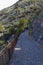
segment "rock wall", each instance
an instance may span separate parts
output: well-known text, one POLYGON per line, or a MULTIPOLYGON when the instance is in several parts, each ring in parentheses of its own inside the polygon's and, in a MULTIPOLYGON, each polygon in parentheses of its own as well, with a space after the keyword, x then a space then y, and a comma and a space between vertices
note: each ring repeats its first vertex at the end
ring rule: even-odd
MULTIPOLYGON (((32 37, 35 41, 39 42, 42 47, 43 45, 43 21, 39 20, 40 19, 35 19, 32 24, 32 37)), ((29 29, 29 31, 30 31, 30 30, 29 29)))
POLYGON ((11 58, 13 51, 18 39, 19 35, 19 34, 12 40, 14 41, 9 42, 7 46, 5 47, 7 48, 2 49, 0 52, 0 65, 8 65, 8 63, 11 58))

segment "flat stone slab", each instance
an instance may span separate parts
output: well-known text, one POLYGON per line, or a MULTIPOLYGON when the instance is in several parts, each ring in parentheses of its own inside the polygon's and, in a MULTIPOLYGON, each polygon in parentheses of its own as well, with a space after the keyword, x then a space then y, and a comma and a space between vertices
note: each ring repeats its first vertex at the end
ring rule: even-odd
POLYGON ((18 40, 16 47, 15 47, 13 55, 9 63, 9 65, 43 65, 43 48, 40 47, 39 43, 36 42, 31 39, 28 34, 28 31, 27 30, 21 34, 18 40))

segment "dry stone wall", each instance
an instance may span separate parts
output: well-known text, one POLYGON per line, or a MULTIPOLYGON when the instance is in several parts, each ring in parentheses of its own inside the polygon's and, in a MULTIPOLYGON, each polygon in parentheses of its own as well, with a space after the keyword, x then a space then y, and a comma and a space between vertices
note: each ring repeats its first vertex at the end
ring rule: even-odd
POLYGON ((8 63, 11 58, 13 51, 18 39, 19 35, 19 33, 15 38, 11 39, 14 41, 9 42, 7 46, 5 47, 7 48, 2 49, 0 52, 0 65, 8 65, 8 63))

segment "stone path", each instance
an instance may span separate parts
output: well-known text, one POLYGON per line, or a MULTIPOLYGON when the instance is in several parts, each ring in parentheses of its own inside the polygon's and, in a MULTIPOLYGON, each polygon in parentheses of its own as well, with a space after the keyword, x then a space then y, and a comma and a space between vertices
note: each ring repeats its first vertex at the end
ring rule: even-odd
POLYGON ((9 63, 9 65, 43 65, 43 50, 38 43, 32 40, 28 35, 28 31, 26 31, 22 33, 19 38, 16 46, 14 50, 13 56, 12 57, 9 63))

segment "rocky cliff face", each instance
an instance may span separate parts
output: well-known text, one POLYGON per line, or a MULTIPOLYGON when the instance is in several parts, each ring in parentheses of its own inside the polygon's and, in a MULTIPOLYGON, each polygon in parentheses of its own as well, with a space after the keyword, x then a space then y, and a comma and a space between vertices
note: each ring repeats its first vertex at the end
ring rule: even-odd
MULTIPOLYGON (((33 39, 41 44, 42 47, 43 45, 43 8, 42 8, 43 5, 41 3, 42 6, 41 7, 41 11, 37 14, 39 15, 36 15, 37 13, 34 15, 36 16, 30 19, 34 19, 32 21, 32 38, 35 38, 33 39)), ((29 31, 30 30, 29 32, 31 31, 29 27, 29 31)), ((39 5, 40 5, 40 4, 39 3, 39 5)), ((35 11, 34 10, 34 12, 35 12, 35 11)), ((33 14, 33 13, 32 12, 32 14, 33 14)))
POLYGON ((22 18, 26 18, 28 21, 30 19, 32 22, 32 34, 33 38, 39 42, 41 42, 42 41, 42 44, 43 42, 42 39, 43 40, 43 0, 19 0, 18 2, 10 7, 7 8, 1 11, 0 12, 0 23, 4 25, 6 27, 10 25, 12 25, 16 22, 17 22, 22 18))
POLYGON ((33 32, 32 36, 34 39, 36 41, 43 45, 43 21, 42 21, 38 19, 36 19, 33 23, 33 32))

